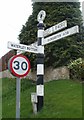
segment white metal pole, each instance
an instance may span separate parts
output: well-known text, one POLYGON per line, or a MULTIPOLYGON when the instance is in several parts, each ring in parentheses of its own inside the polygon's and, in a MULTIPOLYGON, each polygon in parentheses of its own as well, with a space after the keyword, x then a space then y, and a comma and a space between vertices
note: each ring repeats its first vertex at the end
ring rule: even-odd
POLYGON ((20 118, 20 80, 21 82, 20 78, 17 78, 16 81, 16 118, 20 118))

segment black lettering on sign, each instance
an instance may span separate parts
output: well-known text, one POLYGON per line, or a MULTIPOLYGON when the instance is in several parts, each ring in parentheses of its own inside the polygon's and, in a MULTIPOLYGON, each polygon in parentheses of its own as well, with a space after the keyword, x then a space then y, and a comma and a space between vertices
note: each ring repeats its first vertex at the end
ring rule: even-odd
POLYGON ((26 70, 27 68, 27 63, 26 62, 22 62, 21 66, 22 70, 26 70))
POLYGON ((21 67, 18 65, 20 65, 18 61, 14 61, 15 66, 14 67, 15 70, 17 70, 21 67))
POLYGON ((63 36, 70 34, 69 33, 69 31, 65 31, 63 34, 63 36))
MULTIPOLYGON (((19 70, 20 68, 20 62, 18 61, 14 61, 14 68, 15 70, 19 70)), ((21 65, 21 69, 23 70, 27 70, 27 63, 26 62, 22 62, 21 65)))

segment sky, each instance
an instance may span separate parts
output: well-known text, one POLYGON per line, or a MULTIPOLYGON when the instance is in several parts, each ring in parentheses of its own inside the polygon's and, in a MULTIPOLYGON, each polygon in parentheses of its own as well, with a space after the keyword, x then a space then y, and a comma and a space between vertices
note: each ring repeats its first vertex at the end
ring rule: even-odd
MULTIPOLYGON (((32 4, 31 0, 0 0, 0 58, 5 55, 8 51, 9 51, 11 50, 7 48, 7 42, 10 41, 12 42, 19 43, 18 36, 19 35, 22 28, 22 24, 23 26, 26 22, 28 18, 32 13, 32 4)), ((84 1, 84 0, 80 0, 81 2, 84 1)))
POLYGON ((7 49, 7 42, 10 41, 17 43, 19 43, 18 38, 18 36, 22 28, 22 24, 23 26, 26 22, 28 18, 32 13, 32 8, 31 4, 32 4, 31 0, 0 0, 0 59, 5 54, 11 49, 7 49))

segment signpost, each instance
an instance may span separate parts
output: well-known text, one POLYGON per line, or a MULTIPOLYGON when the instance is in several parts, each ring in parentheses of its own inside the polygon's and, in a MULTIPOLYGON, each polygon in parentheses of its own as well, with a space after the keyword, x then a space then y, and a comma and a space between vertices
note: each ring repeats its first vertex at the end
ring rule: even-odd
POLYGON ((24 77, 29 73, 30 69, 30 63, 28 59, 28 58, 25 57, 25 56, 18 54, 20 55, 16 55, 14 56, 9 60, 8 67, 10 71, 13 75, 17 77, 16 86, 16 118, 20 118, 20 82, 22 77, 24 77))
POLYGON ((44 46, 42 46, 41 42, 42 44, 42 40, 44 40, 44 28, 43 19, 44 21, 46 14, 44 10, 44 13, 42 9, 42 11, 40 11, 37 17, 38 22, 39 22, 37 26, 38 26, 38 32, 37 36, 38 40, 38 47, 37 62, 37 86, 36 87, 37 99, 38 103, 37 101, 37 112, 41 110, 43 106, 44 96, 44 46))
POLYGON ((60 30, 66 27, 67 27, 67 21, 65 20, 51 27, 44 31, 44 37, 45 37, 60 30))
POLYGON ((31 45, 31 46, 24 45, 22 44, 18 44, 10 42, 8 42, 7 47, 11 49, 19 50, 33 53, 37 53, 37 48, 31 45))
POLYGON ((74 34, 77 33, 79 33, 79 29, 78 26, 73 26, 75 27, 70 28, 56 34, 46 38, 42 41, 42 45, 46 45, 47 44, 55 41, 63 38, 74 34))
MULTIPOLYGON (((75 26, 58 33, 55 34, 51 36, 48 35, 50 35, 66 27, 67 27, 67 21, 65 20, 56 25, 53 26, 44 31, 44 25, 43 20, 44 20, 46 15, 45 11, 41 10, 38 15, 37 18, 38 22, 39 22, 37 26, 38 26, 38 33, 37 35, 38 41, 34 43, 29 46, 21 44, 17 44, 10 42, 8 42, 8 48, 13 49, 24 51, 30 52, 33 53, 37 53, 37 78, 36 93, 33 93, 31 96, 31 101, 34 102, 35 102, 35 110, 34 108, 35 113, 36 113, 41 110, 43 106, 44 96, 44 79, 43 81, 44 77, 44 45, 46 45, 50 43, 61 39, 77 33, 79 33, 79 27, 77 25, 75 26), (37 104, 37 109, 36 107, 37 104), (50 37, 47 37, 48 36, 50 37)), ((24 76, 27 75, 30 69, 30 64, 28 60, 24 57, 20 55, 18 55, 16 56, 12 58, 11 58, 10 62, 10 66, 9 68, 12 74, 18 77, 17 82, 17 104, 16 108, 17 108, 16 114, 16 118, 20 117, 20 108, 19 110, 20 106, 20 95, 19 97, 20 93, 20 85, 19 87, 20 83, 19 78, 24 76)))

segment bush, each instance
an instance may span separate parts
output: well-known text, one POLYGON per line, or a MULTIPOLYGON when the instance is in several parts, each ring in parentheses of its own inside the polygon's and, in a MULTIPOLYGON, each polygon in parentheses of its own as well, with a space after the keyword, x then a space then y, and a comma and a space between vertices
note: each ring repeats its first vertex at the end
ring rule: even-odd
POLYGON ((70 77, 73 79, 84 80, 84 59, 80 58, 76 60, 75 60, 68 65, 69 71, 70 69, 70 77))

